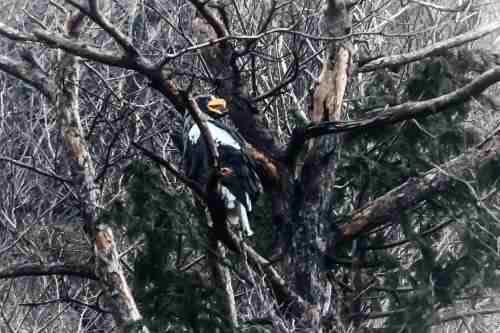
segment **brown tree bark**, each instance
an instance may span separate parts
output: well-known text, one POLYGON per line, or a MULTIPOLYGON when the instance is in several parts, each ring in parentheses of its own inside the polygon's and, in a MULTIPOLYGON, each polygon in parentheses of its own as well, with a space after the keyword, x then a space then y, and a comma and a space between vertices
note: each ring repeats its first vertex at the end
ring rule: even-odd
MULTIPOLYGON (((111 228, 97 223, 99 202, 98 191, 94 183, 96 177, 94 165, 86 142, 83 128, 80 120, 78 92, 79 70, 78 60, 74 55, 65 53, 60 60, 56 74, 56 81, 59 85, 56 96, 56 107, 62 135, 66 146, 68 160, 78 198, 80 202, 80 214, 85 225, 84 229, 94 246, 96 261, 96 273, 105 292, 107 305, 110 309, 118 328, 122 332, 149 332, 146 326, 138 324, 142 319, 130 289, 120 262, 116 245, 111 228)), ((68 18, 66 24, 67 34, 72 38, 77 39, 85 16, 81 11, 68 18)))
MULTIPOLYGON (((325 242, 324 238, 335 221, 329 221, 325 214, 328 210, 330 190, 333 186, 335 181, 335 169, 337 157, 342 144, 340 136, 323 136, 309 142, 309 149, 306 155, 299 181, 296 185, 300 194, 296 211, 293 215, 293 225, 298 227, 292 231, 294 235, 289 261, 293 263, 295 285, 299 293, 311 304, 304 329, 315 332, 322 332, 321 324, 322 308, 323 304, 330 303, 328 289, 328 283, 323 268, 322 256, 318 255, 324 248, 325 242)), ((352 48, 348 39, 329 41, 328 51, 314 96, 313 101, 312 121, 316 123, 333 120, 340 120, 344 118, 343 99, 349 77, 352 58, 352 48)), ((349 33, 351 28, 351 14, 347 2, 342 0, 330 0, 324 13, 325 29, 329 37, 341 37, 349 33)))
MULTIPOLYGON (((349 79, 353 54, 349 39, 351 8, 357 1, 329 0, 324 15, 327 50, 318 84, 314 92, 310 125, 298 128, 287 148, 280 144, 275 133, 264 125, 264 118, 246 91, 249 83, 235 60, 250 49, 251 43, 231 43, 233 37, 221 14, 224 10, 220 3, 191 0, 198 13, 193 26, 198 42, 205 46, 192 46, 173 53, 154 64, 136 49, 135 44, 100 13, 97 1, 89 1, 89 6, 81 6, 77 1, 68 1, 86 13, 120 48, 114 53, 103 51, 77 39, 80 15, 68 23, 68 37, 43 30, 34 30, 33 34, 21 33, 0 23, 0 34, 18 42, 35 41, 68 52, 62 57, 56 82, 47 79, 35 63, 22 63, 0 56, 0 68, 33 86, 57 105, 61 128, 73 177, 72 182, 77 191, 86 228, 95 246, 97 274, 107 293, 109 307, 122 330, 130 324, 140 323, 140 316, 120 266, 111 229, 97 223, 99 197, 94 185, 95 171, 78 113, 77 67, 73 53, 104 64, 133 70, 141 74, 180 112, 188 110, 203 131, 203 122, 196 118, 196 107, 189 98, 191 92, 179 90, 163 69, 163 65, 180 55, 200 49, 216 92, 228 101, 232 119, 240 132, 250 143, 249 151, 260 163, 265 189, 273 202, 273 223, 288 225, 291 243, 282 247, 285 261, 281 272, 273 261, 265 258, 229 231, 223 244, 240 254, 245 253, 253 269, 262 273, 284 312, 301 321, 301 330, 305 332, 320 332, 322 319, 332 302, 331 287, 324 275, 323 259, 335 256, 336 247, 344 240, 360 237, 368 230, 396 221, 398 212, 449 189, 470 168, 493 162, 498 163, 498 148, 496 136, 463 156, 428 172, 420 178, 412 179, 377 199, 362 205, 354 211, 350 223, 336 228, 336 221, 328 220, 329 195, 334 187, 338 152, 342 149, 342 137, 339 133, 383 126, 440 112, 451 105, 461 104, 500 79, 498 67, 492 69, 462 88, 431 100, 407 103, 374 111, 361 120, 344 121, 343 98, 349 79), (297 180, 292 176, 301 164, 297 180), (299 155, 307 148, 304 156, 299 155)), ((397 66, 440 53, 447 49, 481 37, 499 27, 495 25, 435 44, 416 52, 367 61, 359 67, 358 72, 366 72, 390 66, 397 66)), ((216 232, 210 236, 214 279, 218 287, 225 292, 225 311, 234 328, 239 326, 229 270, 218 262, 223 256, 220 235, 216 232)), ((211 194, 216 194, 215 186, 210 193, 185 177, 168 163, 136 144, 147 156, 164 165, 208 205, 215 219, 225 220, 224 209, 211 194)), ((64 268, 52 269, 19 267, 18 273, 65 274, 64 268)), ((345 317, 359 319, 351 313, 359 311, 360 305, 353 302, 345 317)), ((214 171, 217 167, 217 151, 211 148, 210 156, 214 171)), ((363 284, 359 274, 351 276, 355 286, 359 290, 363 284)), ((363 265, 361 255, 354 267, 360 270, 363 265)), ((3 272, 13 277, 16 270, 3 272)), ((287 33, 297 33, 287 29, 281 29, 287 33)))
MULTIPOLYGON (((80 119, 79 99, 78 94, 79 66, 77 57, 70 53, 63 53, 58 63, 54 81, 50 78, 29 60, 34 58, 25 50, 24 58, 26 63, 15 62, 7 58, 0 59, 0 68, 22 80, 40 91, 53 104, 59 124, 67 160, 72 176, 71 182, 80 203, 80 216, 84 224, 84 229, 93 245, 96 260, 95 265, 95 274, 90 277, 98 279, 105 292, 105 304, 110 309, 120 332, 149 332, 146 326, 141 324, 142 317, 134 300, 122 269, 112 231, 108 226, 97 224, 98 218, 99 197, 97 188, 94 183, 96 176, 93 162, 80 119)), ((64 264, 58 266, 50 265, 46 267, 14 267, 12 274, 31 275, 43 275, 58 274, 82 276, 86 274, 83 270, 75 265, 73 274, 69 270, 74 266, 64 264)), ((85 16, 81 12, 68 16, 65 26, 66 33, 69 37, 68 41, 73 41, 77 39, 85 16)), ((14 40, 26 41, 30 39, 14 29, 6 29, 14 40)))

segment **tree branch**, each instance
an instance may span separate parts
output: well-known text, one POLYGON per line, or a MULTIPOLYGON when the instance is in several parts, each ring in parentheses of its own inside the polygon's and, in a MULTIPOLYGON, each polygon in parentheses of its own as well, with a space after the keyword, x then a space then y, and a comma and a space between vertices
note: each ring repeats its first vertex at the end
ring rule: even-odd
POLYGON ((31 41, 36 42, 37 40, 34 35, 24 33, 18 30, 8 26, 3 23, 0 22, 0 35, 2 35, 14 41, 27 42, 31 41))
POLYGON ((187 177, 181 173, 167 161, 135 142, 133 142, 132 145, 142 152, 146 156, 153 161, 164 167, 183 183, 185 185, 193 191, 196 195, 204 200, 206 200, 204 191, 202 187, 197 183, 187 177))
POLYGON ((241 244, 242 248, 251 264, 251 265, 264 272, 266 276, 269 280, 273 290, 277 297, 282 303, 280 306, 284 305, 288 310, 299 316, 304 313, 309 305, 302 297, 289 288, 289 286, 285 279, 283 279, 273 266, 271 262, 262 256, 249 245, 239 240, 232 232, 228 232, 232 243, 237 244, 241 244))
POLYGON ((295 145, 300 145, 306 140, 324 135, 349 131, 356 131, 393 124, 406 120, 425 117, 434 114, 446 111, 446 108, 464 103, 471 98, 479 94, 492 85, 500 81, 500 66, 497 66, 479 76, 470 83, 450 93, 428 100, 416 102, 409 102, 392 107, 376 109, 368 114, 368 116, 373 115, 373 117, 365 119, 349 121, 335 121, 312 124, 303 129, 297 130, 292 137, 288 147, 288 151, 293 151, 295 145))
POLYGON ((112 66, 121 67, 123 68, 134 69, 132 62, 123 55, 115 55, 114 53, 102 51, 92 46, 87 43, 77 42, 61 36, 53 32, 36 29, 32 33, 41 41, 47 44, 47 46, 61 49, 73 55, 79 56, 84 58, 112 66))
POLYGON ((218 38, 225 37, 229 35, 229 33, 225 27, 222 21, 216 16, 206 7, 204 2, 197 0, 189 0, 201 15, 214 30, 218 38))
POLYGON ((34 88, 44 95, 47 99, 52 100, 54 99, 53 93, 55 90, 55 84, 45 76, 45 74, 38 69, 28 64, 22 63, 14 60, 5 56, 0 56, 0 70, 1 70, 19 79, 30 86, 34 88))
POLYGON ((447 12, 459 12, 464 11, 467 7, 471 5, 472 0, 470 0, 455 8, 441 6, 434 4, 430 2, 426 2, 417 0, 411 0, 409 1, 425 7, 427 8, 431 8, 438 11, 447 12))
POLYGON ((64 275, 79 277, 94 280, 98 280, 98 278, 90 267, 89 265, 85 265, 74 263, 49 263, 45 264, 41 263, 25 263, 27 264, 22 264, 4 268, 0 270, 0 279, 15 278, 30 276, 64 275))
MULTIPOLYGON (((430 198, 440 193, 450 191, 450 187, 456 182, 456 177, 461 177, 466 175, 471 170, 479 170, 486 165, 500 162, 500 131, 497 131, 489 138, 475 148, 444 164, 428 171, 419 178, 412 178, 389 192, 367 204, 367 205, 353 213, 350 223, 341 226, 337 240, 348 240, 353 238, 363 232, 385 224, 396 221, 399 213, 414 206, 418 203, 430 198)), ((335 244, 330 244, 334 247, 329 246, 328 253, 335 253, 334 248, 335 244)))
POLYGON ((481 38, 499 29, 500 29, 500 23, 497 22, 486 26, 475 31, 469 32, 463 34, 431 45, 413 52, 398 55, 383 57, 360 65, 357 70, 360 72, 368 72, 387 67, 398 66, 410 63, 421 59, 427 57, 435 55, 447 50, 460 46, 464 44, 481 38))
POLYGON ((20 302, 20 306, 33 307, 65 302, 66 303, 72 303, 92 309, 97 312, 109 314, 110 312, 103 309, 97 304, 90 304, 79 301, 70 297, 61 297, 61 298, 50 300, 37 302, 21 303, 20 302))
POLYGON ((60 176, 52 172, 48 172, 37 168, 31 165, 3 156, 0 155, 0 161, 8 162, 20 167, 34 172, 47 177, 58 180, 66 183, 71 184, 73 183, 71 179, 68 179, 60 176))
POLYGON ((462 312, 455 315, 451 315, 443 318, 437 319, 433 321, 431 326, 434 326, 442 324, 446 322, 458 320, 461 320, 467 317, 482 315, 482 316, 487 315, 500 313, 500 308, 493 308, 491 309, 486 309, 467 312, 462 312))
POLYGON ((71 0, 64 0, 77 8, 86 15, 99 26, 111 36, 122 48, 126 52, 128 56, 133 57, 138 57, 139 53, 127 36, 120 31, 108 20, 103 16, 99 9, 99 0, 89 0, 88 3, 89 4, 88 9, 76 2, 71 0))

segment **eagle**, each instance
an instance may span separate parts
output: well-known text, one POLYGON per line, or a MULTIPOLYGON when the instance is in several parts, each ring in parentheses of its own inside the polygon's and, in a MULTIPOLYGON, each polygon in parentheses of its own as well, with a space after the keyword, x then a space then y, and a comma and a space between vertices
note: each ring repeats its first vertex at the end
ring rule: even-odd
MULTIPOLYGON (((211 134, 219 155, 219 167, 222 175, 219 189, 226 207, 228 221, 233 225, 240 224, 247 236, 252 236, 254 231, 250 228, 249 217, 260 191, 260 186, 255 163, 246 152, 244 139, 235 131, 224 125, 220 120, 228 114, 225 100, 211 95, 203 95, 195 98, 196 103, 204 116, 208 130, 211 134)), ((187 133, 184 166, 187 176, 205 186, 208 181, 208 174, 210 169, 208 148, 198 126, 194 124, 187 133)))

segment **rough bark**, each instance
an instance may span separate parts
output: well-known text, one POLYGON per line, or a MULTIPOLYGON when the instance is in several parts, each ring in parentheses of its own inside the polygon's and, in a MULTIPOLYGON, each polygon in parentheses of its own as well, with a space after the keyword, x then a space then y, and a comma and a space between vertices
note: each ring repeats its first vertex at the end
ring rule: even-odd
POLYGON ((213 284, 219 290, 223 291, 225 318, 227 318, 228 325, 232 331, 233 331, 239 327, 236 304, 232 282, 231 273, 228 267, 225 267, 222 262, 226 257, 225 253, 226 251, 219 242, 217 236, 213 230, 211 230, 209 236, 209 252, 207 255, 210 266, 212 272, 213 284))
MULTIPOLYGON (((293 241, 290 261, 293 263, 295 285, 299 294, 303 296, 311 305, 307 312, 304 329, 315 332, 321 332, 322 303, 329 303, 328 294, 328 282, 324 277, 321 257, 316 251, 324 247, 324 237, 326 228, 324 212, 328 211, 328 194, 335 181, 335 171, 336 157, 341 146, 341 138, 337 136, 325 136, 310 142, 309 148, 298 184, 299 204, 293 216, 296 220, 293 224, 300 227, 292 232, 296 235, 293 241)), ((342 106, 349 75, 352 55, 349 40, 340 41, 332 40, 329 45, 329 51, 323 66, 319 84, 314 92, 312 120, 318 122, 333 120, 339 120, 343 118, 342 106)), ((342 0, 330 0, 324 13, 326 28, 329 37, 338 37, 350 32, 351 25, 350 12, 346 2, 342 0)))
MULTIPOLYGON (((291 286, 274 264, 229 232, 227 241, 238 254, 245 253, 252 266, 262 273, 282 308, 294 317, 304 321, 303 330, 309 332, 321 331, 319 324, 321 317, 327 315, 330 302, 331 293, 324 281, 321 263, 327 229, 324 215, 335 180, 336 156, 342 145, 342 137, 334 134, 387 125, 440 112, 453 105, 461 104, 500 79, 498 68, 486 73, 463 88, 432 100, 406 103, 401 105, 375 110, 367 119, 343 121, 342 101, 349 77, 352 56, 349 41, 343 38, 329 40, 329 49, 314 96, 312 119, 314 123, 298 129, 289 146, 291 151, 285 156, 272 131, 263 125, 262 117, 255 106, 255 99, 249 99, 245 90, 247 83, 236 64, 237 55, 233 45, 244 45, 244 36, 230 34, 229 28, 207 1, 190 0, 199 13, 194 25, 199 44, 165 56, 162 61, 154 64, 136 50, 130 36, 125 36, 100 13, 97 1, 89 1, 90 6, 81 9, 117 43, 121 50, 110 54, 73 38, 36 29, 33 35, 24 33, 0 24, 0 34, 18 42, 41 41, 47 45, 106 64, 134 70, 148 78, 152 87, 162 93, 179 112, 189 111, 196 117, 196 109, 189 100, 189 92, 179 91, 161 70, 168 61, 198 49, 208 66, 217 94, 226 98, 231 109, 231 117, 242 134, 256 148, 251 148, 252 155, 261 163, 267 192, 272 194, 274 221, 293 218, 292 227, 294 235, 292 252, 286 254, 295 285, 291 286), (308 139, 310 143, 299 180, 291 179, 296 160, 308 139), (287 205, 294 209, 291 215, 287 205)), ((61 125, 74 178, 72 182, 82 203, 82 216, 86 222, 91 239, 95 239, 97 272, 109 297, 109 305, 118 324, 123 327, 140 317, 118 261, 116 249, 111 231, 108 227, 95 224, 99 199, 93 183, 95 170, 78 116, 77 93, 72 84, 78 80, 74 58, 64 56, 57 80, 62 92, 40 72, 36 65, 15 62, 6 57, 0 57, 0 68, 33 86, 58 105, 61 125)), ((421 178, 411 179, 396 189, 356 210, 350 223, 340 227, 326 251, 333 257, 338 241, 360 237, 365 231, 394 221, 399 211, 413 206, 452 187, 455 178, 467 172, 467 168, 498 160, 496 137, 460 159, 430 171, 421 178)), ((479 38, 499 27, 495 25, 432 45, 417 52, 382 58, 366 62, 358 69, 362 72, 400 65, 438 54, 451 47, 455 47, 479 38)), ((349 35, 350 19, 349 7, 358 2, 353 0, 329 0, 325 14, 326 34, 332 37, 349 35)), ((161 163, 206 201, 215 220, 225 221, 224 209, 215 192, 209 193, 181 174, 166 161, 162 161, 142 149, 145 154, 161 163)), ((220 289, 225 291, 226 315, 237 326, 236 308, 228 270, 214 260, 214 276, 220 289)), ((65 269, 46 270, 34 267, 20 267, 16 274, 64 274, 65 269)), ((216 223, 211 241, 215 260, 223 257, 220 248, 220 224, 216 223)), ((358 253, 358 262, 354 261, 353 266, 357 272, 352 277, 354 287, 361 290, 360 271, 363 266, 362 255, 358 253)), ((346 318, 359 321, 360 304, 352 301, 352 306, 346 313, 346 318)), ((214 170, 217 164, 217 153, 213 150, 212 155, 214 170)), ((291 28, 274 30, 292 34, 291 28)), ((261 37, 251 35, 247 40, 254 41, 261 37)), ((66 0, 79 8, 78 2, 66 0)), ((264 27, 272 20, 271 15, 264 27)), ((198 125, 203 129, 202 120, 198 125)))
MULTIPOLYGON (((500 132, 497 131, 494 135, 478 146, 466 153, 428 171, 422 177, 409 179, 406 182, 369 203, 353 213, 351 222, 340 227, 340 232, 337 240, 350 240, 366 231, 388 223, 396 223, 400 212, 412 207, 421 202, 440 194, 453 190, 453 185, 460 179, 464 179, 473 170, 477 172, 487 165, 497 165, 500 161, 500 132)), ((332 242, 328 251, 331 255, 335 252, 332 246, 336 242, 332 242)))
MULTIPOLYGON (((80 215, 85 225, 84 229, 94 245, 96 261, 96 273, 105 291, 106 302, 110 309, 118 328, 122 332, 148 332, 147 328, 139 323, 142 319, 125 277, 119 258, 116 246, 111 228, 104 225, 97 225, 99 201, 97 188, 94 183, 96 175, 93 163, 85 137, 79 114, 78 93, 78 61, 74 55, 65 53, 60 60, 56 74, 56 81, 59 85, 55 100, 62 136, 64 140, 67 157, 72 175, 77 196, 80 202, 80 215)), ((68 35, 72 38, 77 38, 84 14, 78 13, 68 18, 66 26, 68 35)))
POLYGON ((496 66, 485 72, 463 87, 444 95, 434 98, 422 101, 414 102, 407 102, 396 106, 376 109, 367 113, 367 117, 364 119, 345 121, 329 121, 316 124, 312 124, 295 132, 291 140, 290 147, 300 147, 306 140, 330 134, 348 132, 360 131, 366 129, 399 123, 405 120, 416 119, 443 112, 455 106, 468 101, 472 98, 477 96, 492 85, 500 81, 500 66, 496 66))
POLYGON ((145 333, 149 332, 148 328, 141 323, 142 317, 138 309, 133 296, 127 282, 120 260, 112 230, 109 226, 100 224, 95 227, 94 251, 96 258, 96 273, 103 288, 106 296, 105 301, 115 321, 120 332, 140 332, 145 333))

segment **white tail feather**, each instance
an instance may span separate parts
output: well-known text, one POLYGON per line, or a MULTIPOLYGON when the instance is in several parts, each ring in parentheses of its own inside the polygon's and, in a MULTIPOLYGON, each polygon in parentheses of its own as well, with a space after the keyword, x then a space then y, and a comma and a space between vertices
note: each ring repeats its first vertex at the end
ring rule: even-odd
POLYGON ((245 232, 249 237, 253 235, 254 234, 250 227, 249 221, 248 218, 247 211, 244 205, 240 203, 239 205, 239 209, 240 221, 242 227, 245 232))
POLYGON ((250 197, 248 193, 245 193, 246 203, 247 203, 248 211, 251 212, 252 210, 252 203, 250 197))
POLYGON ((221 193, 226 205, 227 209, 229 209, 229 210, 237 208, 236 203, 237 205, 237 201, 236 198, 232 192, 226 187, 225 186, 221 186, 221 193))
MULTIPOLYGON (((226 205, 227 210, 227 219, 230 224, 235 225, 239 222, 243 230, 247 236, 252 236, 254 233, 250 227, 247 210, 243 204, 237 201, 237 200, 233 193, 225 186, 221 186, 221 193, 226 205)), ((249 195, 245 192, 245 197, 248 208, 249 207, 248 211, 252 211, 251 201, 249 195)))

